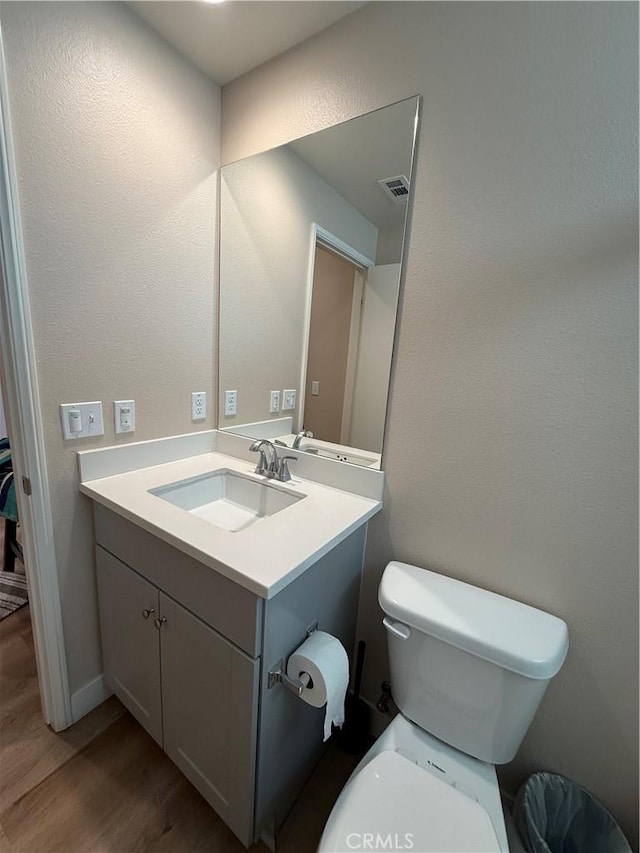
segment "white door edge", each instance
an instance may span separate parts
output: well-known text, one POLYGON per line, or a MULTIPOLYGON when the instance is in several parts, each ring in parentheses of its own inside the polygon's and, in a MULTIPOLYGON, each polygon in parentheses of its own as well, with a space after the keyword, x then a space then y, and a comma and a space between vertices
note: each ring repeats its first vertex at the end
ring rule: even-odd
POLYGON ((3 368, 3 387, 11 431, 12 451, 30 604, 41 698, 45 720, 57 732, 72 724, 71 706, 50 501, 35 361, 35 354, 18 194, 18 185, 10 121, 8 84, 1 24, 0 25, 0 256, 2 277, 0 292, 0 344, 3 368), (27 497, 22 488, 22 475, 31 481, 31 496, 27 497))

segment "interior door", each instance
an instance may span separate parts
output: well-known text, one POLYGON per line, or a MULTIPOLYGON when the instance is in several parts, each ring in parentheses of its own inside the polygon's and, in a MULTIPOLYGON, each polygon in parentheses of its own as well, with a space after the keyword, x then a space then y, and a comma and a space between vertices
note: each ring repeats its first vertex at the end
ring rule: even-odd
POLYGON ((315 255, 304 404, 303 427, 314 432, 315 438, 340 443, 349 368, 349 358, 352 337, 359 326, 359 311, 357 323, 352 324, 354 293, 357 269, 354 264, 321 245, 317 245, 315 255))
POLYGON ((162 688, 164 723, 164 747, 166 752, 246 846, 252 843, 258 694, 259 660, 254 660, 173 600, 160 593, 160 606, 163 622, 161 632, 162 658, 162 688))
POLYGON ((158 590, 126 565, 98 546, 96 550, 98 587, 105 677, 109 686, 132 714, 159 744, 163 745, 160 675, 160 632, 155 624, 159 609, 158 590))

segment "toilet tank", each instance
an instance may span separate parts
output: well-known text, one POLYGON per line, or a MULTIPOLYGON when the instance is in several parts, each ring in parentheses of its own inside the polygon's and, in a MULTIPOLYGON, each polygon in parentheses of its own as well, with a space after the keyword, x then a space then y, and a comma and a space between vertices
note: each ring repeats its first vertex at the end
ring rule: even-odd
POLYGON ((387 630, 393 698, 403 715, 425 730, 465 753, 492 764, 507 763, 514 757, 534 716, 550 680, 561 668, 568 650, 568 628, 561 619, 516 601, 439 574, 403 563, 391 562, 385 569, 379 588, 379 603, 385 615, 383 622, 387 630))

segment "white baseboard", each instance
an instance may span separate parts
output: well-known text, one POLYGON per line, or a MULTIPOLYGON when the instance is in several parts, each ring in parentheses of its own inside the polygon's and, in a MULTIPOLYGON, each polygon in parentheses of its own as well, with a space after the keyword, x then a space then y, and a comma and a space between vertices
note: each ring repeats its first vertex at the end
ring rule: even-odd
POLYGON ((74 724, 80 719, 112 695, 112 691, 107 685, 103 673, 87 683, 77 691, 72 694, 71 699, 72 720, 74 724))

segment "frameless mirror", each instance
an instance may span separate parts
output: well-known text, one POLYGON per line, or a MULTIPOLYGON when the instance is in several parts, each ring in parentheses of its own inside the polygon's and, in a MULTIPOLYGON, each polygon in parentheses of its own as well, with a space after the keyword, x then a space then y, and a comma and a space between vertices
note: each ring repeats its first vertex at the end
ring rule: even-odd
POLYGON ((418 105, 417 96, 232 164, 221 169, 219 355, 219 427, 250 437, 265 438, 315 454, 363 466, 380 467, 408 202, 410 191, 418 105))

